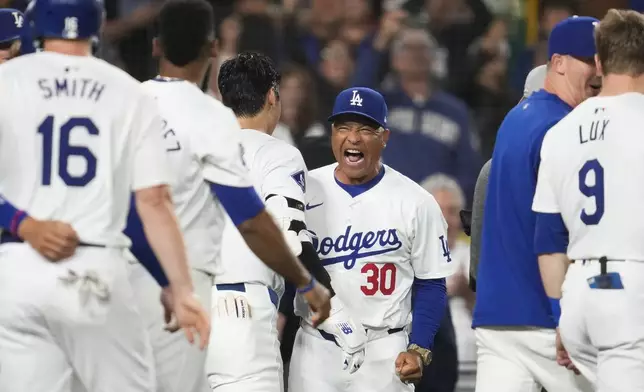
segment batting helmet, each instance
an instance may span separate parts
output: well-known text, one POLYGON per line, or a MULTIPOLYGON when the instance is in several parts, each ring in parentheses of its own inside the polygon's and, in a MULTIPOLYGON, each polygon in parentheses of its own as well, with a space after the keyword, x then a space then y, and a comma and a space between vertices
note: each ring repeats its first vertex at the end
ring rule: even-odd
POLYGON ((103 0, 33 0, 29 5, 26 12, 32 31, 34 38, 38 40, 50 38, 73 40, 80 40, 95 39, 99 34, 104 12, 103 0))

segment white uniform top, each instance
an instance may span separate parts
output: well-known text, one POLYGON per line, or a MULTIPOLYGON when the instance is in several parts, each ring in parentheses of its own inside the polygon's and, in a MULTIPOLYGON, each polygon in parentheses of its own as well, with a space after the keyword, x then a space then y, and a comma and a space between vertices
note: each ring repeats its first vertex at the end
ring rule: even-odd
POLYGON ((20 57, 0 65, 0 192, 19 208, 40 219, 55 219, 70 223, 83 242, 116 247, 128 247, 131 243, 122 232, 125 226, 131 191, 168 183, 167 166, 162 144, 161 131, 162 124, 154 100, 145 93, 138 82, 121 70, 99 59, 91 57, 70 56, 51 52, 40 52, 20 57))
POLYGON ((644 219, 644 203, 644 133, 641 128, 644 123, 644 95, 637 93, 629 93, 618 96, 589 98, 548 131, 542 145, 540 166, 536 191, 533 203, 533 211, 545 213, 560 213, 569 232, 569 244, 567 254, 570 259, 597 259, 603 256, 613 259, 644 260, 644 219))
POLYGON ((333 164, 309 172, 307 198, 308 202, 306 216, 308 227, 317 237, 314 242, 318 255, 330 274, 335 291, 357 319, 367 328, 400 328, 411 324, 411 291, 414 278, 425 279, 443 278, 452 274, 458 266, 449 257, 446 232, 447 225, 439 206, 432 195, 408 178, 385 165, 383 175, 374 186, 353 198, 333 176, 337 164, 333 164))
POLYGON ((223 228, 226 214, 219 202, 212 194, 208 182, 237 187, 250 187, 251 183, 241 157, 241 149, 238 138, 239 124, 233 112, 214 98, 202 92, 195 84, 177 79, 158 78, 142 84, 156 98, 165 123, 164 132, 166 150, 171 168, 172 195, 177 216, 182 230, 191 267, 213 274, 215 261, 220 251, 223 228))
MULTIPOLYGON (((299 150, 285 142, 269 135, 256 130, 244 129, 240 133, 240 137, 244 151, 243 157, 249 171, 254 186, 257 192, 264 201, 271 194, 290 198, 301 202, 303 207, 305 200, 306 174, 306 166, 299 150)), ((264 284, 272 288, 281 295, 284 290, 284 282, 282 277, 271 270, 250 250, 231 220, 227 218, 224 232, 221 258, 217 263, 215 283, 230 283, 253 282, 264 284)))

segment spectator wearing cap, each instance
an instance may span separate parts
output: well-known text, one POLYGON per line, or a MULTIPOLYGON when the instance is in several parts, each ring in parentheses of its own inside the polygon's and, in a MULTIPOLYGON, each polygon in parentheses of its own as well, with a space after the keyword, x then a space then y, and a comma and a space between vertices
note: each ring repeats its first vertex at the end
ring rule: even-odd
POLYGON ((499 130, 493 154, 485 200, 480 257, 476 282, 476 300, 473 319, 478 348, 477 369, 477 392, 538 390, 542 387, 550 391, 592 391, 586 379, 557 364, 555 344, 556 332, 560 310, 558 302, 547 297, 542 286, 535 249, 544 241, 544 233, 535 232, 536 219, 554 219, 562 234, 556 238, 567 245, 567 232, 560 217, 544 215, 537 216, 531 210, 540 160, 540 148, 546 132, 584 100, 596 93, 596 69, 592 61, 595 51, 593 32, 598 20, 588 17, 571 17, 557 24, 550 35, 548 43, 549 60, 543 89, 534 93, 522 101, 509 112, 499 130))
MULTIPOLYGON (((442 173, 457 179, 467 196, 471 196, 478 172, 482 163, 473 141, 472 124, 468 108, 461 100, 441 90, 434 82, 432 75, 432 62, 436 48, 436 42, 424 29, 407 27, 401 30, 392 44, 391 55, 392 73, 382 86, 382 92, 387 102, 389 109, 388 125, 391 131, 391 139, 387 148, 383 153, 383 159, 385 163, 415 181, 419 182, 436 173, 442 173)), ((375 86, 376 80, 359 79, 360 85, 375 86)), ((355 76, 373 76, 373 73, 358 70, 355 76)))
POLYGON ((33 45, 29 42, 23 42, 26 38, 26 21, 22 12, 15 9, 6 8, 4 9, 0 9, 0 63, 2 63, 21 54, 23 47, 26 48, 33 45))

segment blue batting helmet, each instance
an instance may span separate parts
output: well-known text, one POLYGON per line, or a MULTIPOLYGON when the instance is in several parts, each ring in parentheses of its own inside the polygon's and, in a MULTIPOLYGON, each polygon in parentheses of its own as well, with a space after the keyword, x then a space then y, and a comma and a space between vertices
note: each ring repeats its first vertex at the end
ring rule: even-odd
POLYGON ((20 11, 8 8, 6 9, 0 9, 0 43, 6 43, 15 41, 20 39, 23 31, 25 21, 24 16, 20 11))
POLYGON ((102 0, 33 0, 26 11, 31 27, 34 39, 40 40, 41 39, 52 38, 74 40, 84 40, 98 37, 103 17, 104 9, 102 0))

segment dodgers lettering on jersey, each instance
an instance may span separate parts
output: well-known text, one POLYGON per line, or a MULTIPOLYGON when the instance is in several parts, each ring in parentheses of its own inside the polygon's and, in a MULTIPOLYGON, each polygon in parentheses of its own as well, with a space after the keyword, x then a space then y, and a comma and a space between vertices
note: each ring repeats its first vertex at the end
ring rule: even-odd
POLYGON ((163 117, 163 128, 162 132, 165 148, 170 165, 172 193, 176 214, 183 231, 190 267, 215 274, 215 260, 220 251, 224 222, 227 216, 219 202, 214 198, 206 181, 228 186, 243 187, 250 186, 250 180, 241 159, 238 135, 240 131, 239 125, 232 111, 218 101, 202 92, 195 84, 177 79, 158 78, 143 83, 145 89, 155 97, 163 117))
MULTIPOLYGON (((366 328, 395 328, 407 326, 411 321, 411 291, 414 279, 436 279, 452 275, 454 267, 444 240, 447 226, 438 205, 432 196, 414 182, 385 165, 380 174, 368 184, 360 186, 364 192, 356 193, 352 188, 337 182, 334 173, 337 163, 312 171, 309 175, 307 198, 307 224, 310 231, 317 237, 314 244, 320 258, 331 276, 334 288, 339 296, 357 318, 366 328)), ((304 308, 298 296, 296 307, 298 314, 304 314, 304 308)))
POLYGON ((343 263, 345 269, 352 269, 359 258, 369 257, 396 251, 402 247, 402 243, 398 237, 396 229, 387 229, 374 231, 360 232, 352 232, 352 226, 348 225, 344 233, 336 238, 326 237, 319 240, 315 237, 313 244, 325 266, 339 263, 343 263), (343 253, 343 256, 329 257, 331 253, 336 254, 343 253), (372 250, 377 244, 378 250, 372 250))
POLYGON ((61 220, 71 224, 83 242, 127 248, 131 242, 122 233, 125 226, 131 191, 168 183, 166 161, 163 151, 161 133, 161 120, 154 100, 145 93, 138 82, 121 70, 99 59, 91 57, 72 56, 50 52, 40 52, 19 57, 0 66, 0 169, 0 192, 19 208, 24 209, 36 218, 61 220))
MULTIPOLYGON (((249 129, 244 129, 238 132, 243 148, 243 158, 246 163, 254 188, 264 201, 271 194, 287 197, 300 202, 304 205, 307 183, 306 179, 307 173, 305 164, 301 154, 296 148, 282 141, 260 131, 249 129)), ((231 283, 250 282, 261 283, 273 289, 281 295, 284 290, 284 279, 266 266, 248 247, 232 221, 227 217, 225 226, 221 256, 218 260, 215 277, 215 283, 231 283)), ((276 219, 281 219, 278 212, 267 210, 276 219)))
POLYGON ((638 93, 628 93, 623 95, 589 98, 550 130, 544 139, 541 151, 541 163, 533 206, 534 211, 544 213, 560 213, 569 232, 568 257, 573 260, 586 259, 598 259, 603 256, 613 259, 644 261, 644 243, 640 240, 644 234, 644 221, 639 218, 644 212, 642 201, 644 197, 644 137, 640 127, 644 120, 644 96, 638 93))

